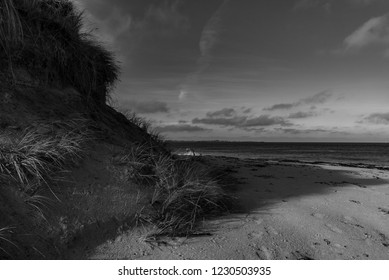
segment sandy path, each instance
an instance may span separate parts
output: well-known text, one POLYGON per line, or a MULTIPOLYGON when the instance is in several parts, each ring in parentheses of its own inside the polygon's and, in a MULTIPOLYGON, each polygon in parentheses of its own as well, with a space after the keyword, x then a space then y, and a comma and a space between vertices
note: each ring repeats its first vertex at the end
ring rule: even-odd
POLYGON ((186 239, 180 238, 163 242, 158 246, 153 246, 142 241, 143 229, 136 229, 120 235, 116 239, 104 243, 88 253, 87 257, 93 259, 389 259, 389 172, 380 170, 324 165, 305 165, 296 163, 282 164, 249 160, 243 161, 230 158, 221 159, 223 166, 229 167, 239 182, 235 196, 243 210, 241 214, 231 214, 219 219, 206 222, 205 227, 213 232, 212 235, 186 239))

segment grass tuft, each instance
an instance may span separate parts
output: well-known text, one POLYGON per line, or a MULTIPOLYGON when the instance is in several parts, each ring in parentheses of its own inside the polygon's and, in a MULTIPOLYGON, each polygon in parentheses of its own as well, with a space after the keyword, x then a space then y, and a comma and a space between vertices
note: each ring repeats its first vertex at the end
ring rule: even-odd
POLYGON ((164 137, 159 132, 154 129, 152 125, 153 125, 152 121, 140 116, 134 112, 133 112, 129 110, 118 109, 127 119, 128 121, 137 126, 146 133, 149 137, 148 141, 148 145, 152 145, 158 148, 167 150, 167 144, 164 137))
POLYGON ((0 135, 0 166, 0 176, 11 178, 16 181, 23 187, 25 191, 32 191, 36 190, 35 186, 39 186, 47 180, 53 172, 64 170, 69 163, 73 163, 81 157, 83 151, 82 146, 88 139, 88 131, 81 125, 75 126, 74 120, 73 121, 63 122, 52 123, 48 125, 39 125, 40 132, 35 128, 26 129, 20 136, 13 140, 6 134, 0 135), (41 133, 42 130, 47 133, 41 133))
POLYGON ((219 185, 217 180, 209 176, 209 172, 206 167, 193 161, 178 159, 174 159, 171 155, 156 153, 144 146, 135 146, 126 155, 120 158, 120 163, 128 166, 133 172, 130 173, 129 179, 134 181, 139 184, 146 184, 154 187, 154 192, 151 200, 151 204, 154 210, 152 214, 146 217, 142 216, 141 218, 155 225, 157 230, 149 234, 148 240, 164 235, 167 236, 187 236, 192 235, 198 232, 198 223, 206 217, 226 210, 225 203, 227 197, 223 190, 219 185))
POLYGON ((157 214, 155 219, 158 230, 157 235, 172 235, 176 236, 181 235, 187 236, 196 232, 196 227, 199 221, 205 217, 225 210, 224 202, 226 199, 226 195, 215 179, 210 177, 208 172, 205 167, 190 161, 180 160, 173 160, 168 157, 164 156, 157 159, 155 164, 156 182, 156 187, 152 203, 153 205, 157 205, 157 214))

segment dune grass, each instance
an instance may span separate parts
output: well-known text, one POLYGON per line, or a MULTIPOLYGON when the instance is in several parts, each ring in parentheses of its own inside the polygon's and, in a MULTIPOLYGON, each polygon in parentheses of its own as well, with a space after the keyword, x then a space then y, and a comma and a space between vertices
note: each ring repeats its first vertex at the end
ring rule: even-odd
POLYGON ((164 149, 168 149, 167 144, 164 137, 157 131, 153 128, 153 122, 149 120, 130 110, 117 109, 120 113, 124 115, 128 121, 142 129, 149 137, 149 144, 151 144, 155 146, 164 149))
MULTIPOLYGON (((83 16, 70 0, 0 0, 0 74, 9 79, 12 84, 17 78, 17 69, 27 70, 32 77, 42 85, 71 86, 79 91, 87 103, 103 104, 118 77, 119 71, 118 65, 112 53, 99 44, 92 35, 83 31, 83 16)), ((141 218, 155 225, 157 229, 148 236, 151 238, 165 235, 172 236, 187 236, 198 232, 198 225, 201 220, 211 214, 225 210, 224 203, 226 196, 216 180, 210 176, 207 167, 193 161, 175 158, 162 147, 166 146, 164 139, 152 129, 150 122, 132 113, 126 117, 144 132, 144 143, 134 144, 125 155, 115 160, 118 164, 123 164, 129 167, 129 179, 139 184, 152 187, 154 191, 151 199, 152 213, 141 218)), ((32 126, 20 133, 0 131, 0 179, 16 182, 22 192, 28 196, 24 202, 43 216, 48 199, 38 194, 40 186, 49 186, 49 182, 57 174, 66 170, 68 165, 76 162, 83 154, 83 144, 90 139, 89 131, 83 120, 60 121, 32 126)), ((13 244, 8 238, 11 228, 5 227, 0 230, 0 241, 13 244)))
POLYGON ((147 239, 152 240, 161 236, 188 236, 199 233, 198 223, 206 217, 226 210, 225 204, 227 196, 215 178, 210 177, 210 173, 209 168, 193 160, 182 159, 178 159, 168 154, 157 153, 148 146, 133 146, 127 154, 120 159, 121 164, 125 164, 130 167, 129 179, 139 184, 151 186, 155 189, 150 202, 154 210, 153 213, 145 215, 139 215, 140 219, 155 225, 156 229, 149 234, 147 239))
POLYGON ((39 129, 47 133, 42 133, 34 128, 25 129, 21 135, 8 135, 4 132, 0 137, 0 176, 14 180, 21 186, 24 191, 34 191, 41 185, 47 183, 47 179, 51 178, 52 173, 61 171, 65 169, 66 165, 73 163, 82 156, 83 152, 82 146, 90 137, 88 132, 81 120, 73 121, 50 123, 52 124, 41 124, 39 129))
POLYGON ((66 0, 1 0, 0 5, 0 63, 5 66, 1 71, 15 79, 15 69, 22 68, 26 70, 43 85, 70 85, 77 89, 87 101, 94 101, 99 104, 105 103, 107 95, 118 77, 119 70, 118 65, 112 53, 103 46, 89 33, 83 32, 83 14, 75 8, 73 2, 66 0))
POLYGON ((152 201, 152 205, 157 205, 157 214, 154 219, 158 229, 153 235, 162 235, 167 234, 188 236, 198 231, 196 227, 201 219, 212 214, 226 210, 224 203, 226 196, 216 180, 210 177, 206 167, 194 163, 194 162, 182 160, 172 160, 167 157, 162 157, 157 160, 155 165, 156 183, 155 192, 152 201))
MULTIPOLYGON (((4 130, 0 132, 0 182, 5 186, 14 187, 13 194, 18 193, 15 197, 15 201, 18 205, 18 209, 30 209, 26 212, 22 210, 19 215, 29 214, 21 219, 29 222, 35 228, 29 235, 39 235, 39 231, 43 228, 52 228, 51 221, 47 217, 47 211, 55 204, 55 200, 49 197, 50 192, 56 200, 60 200, 51 186, 66 171, 81 159, 84 154, 86 141, 92 140, 91 133, 88 128, 89 122, 80 118, 74 120, 36 123, 23 131, 18 133, 4 130)), ((23 224, 18 223, 13 227, 4 227, 0 229, 0 254, 13 258, 31 249, 39 251, 28 241, 24 240, 24 247, 19 253, 14 250, 20 240, 12 238, 12 232, 19 234, 25 230, 23 224)), ((2 209, 9 212, 9 207, 6 203, 2 209)))

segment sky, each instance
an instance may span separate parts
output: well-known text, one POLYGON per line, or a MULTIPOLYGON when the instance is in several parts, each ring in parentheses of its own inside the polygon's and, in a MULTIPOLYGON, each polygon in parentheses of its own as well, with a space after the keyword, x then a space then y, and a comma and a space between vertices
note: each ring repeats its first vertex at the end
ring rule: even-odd
POLYGON ((389 0, 74 0, 85 13, 85 29, 92 32, 109 49, 114 51, 122 69, 121 77, 113 92, 111 104, 122 111, 130 110, 152 121, 156 130, 172 140, 286 141, 304 141, 389 142, 389 0))

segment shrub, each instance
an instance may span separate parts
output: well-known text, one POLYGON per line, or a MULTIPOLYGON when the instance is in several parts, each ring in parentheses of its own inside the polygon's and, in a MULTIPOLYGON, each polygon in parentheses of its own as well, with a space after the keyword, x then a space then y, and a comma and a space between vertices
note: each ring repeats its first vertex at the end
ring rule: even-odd
POLYGON ((99 104, 105 103, 107 95, 118 77, 119 68, 112 54, 96 41, 93 36, 82 31, 83 21, 82 12, 77 11, 72 2, 68 0, 1 0, 0 5, 0 40, 1 44, 0 63, 9 67, 4 70, 15 80, 14 68, 26 68, 32 76, 44 84, 55 84, 70 85, 76 88, 87 101, 94 101, 99 104))

